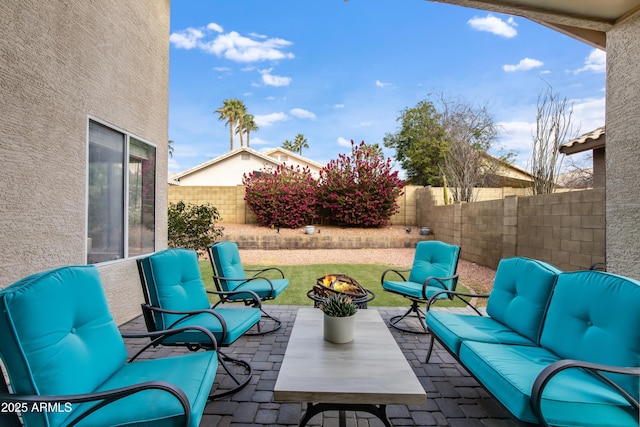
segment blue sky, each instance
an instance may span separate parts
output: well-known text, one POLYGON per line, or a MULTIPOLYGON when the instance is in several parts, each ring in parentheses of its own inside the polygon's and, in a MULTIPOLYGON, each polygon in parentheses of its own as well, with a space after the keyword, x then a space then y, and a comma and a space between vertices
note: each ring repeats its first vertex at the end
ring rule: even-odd
MULTIPOLYGON (((538 93, 549 81, 555 92, 574 103, 573 121, 576 132, 584 133, 604 124, 605 90, 605 54, 588 45, 523 18, 419 0, 304 0, 245 0, 229 1, 207 0, 175 0, 171 2, 169 138, 174 140, 174 156, 169 162, 169 171, 174 174, 229 152, 229 128, 213 112, 228 98, 240 98, 261 128, 250 137, 251 147, 259 151, 276 147, 302 133, 310 144, 302 155, 323 164, 350 150, 350 140, 382 144, 385 133, 396 133, 400 111, 439 93, 478 105, 486 104, 501 130, 496 146, 515 152, 517 166, 528 166, 538 93)), ((386 156, 393 157, 393 152, 385 149, 386 156)))

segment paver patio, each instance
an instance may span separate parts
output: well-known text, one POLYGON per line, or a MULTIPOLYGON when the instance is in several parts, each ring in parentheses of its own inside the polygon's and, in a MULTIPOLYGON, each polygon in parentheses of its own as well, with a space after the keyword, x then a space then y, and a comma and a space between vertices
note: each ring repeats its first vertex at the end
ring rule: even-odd
MULTIPOLYGON (((391 332, 427 392, 427 404, 418 406, 388 405, 388 412, 391 422, 396 426, 504 427, 531 426, 515 419, 493 398, 444 350, 437 343, 429 364, 424 363, 429 340, 428 336, 403 333, 391 328, 391 332)), ((295 318, 298 306, 266 306, 267 311, 283 320, 282 328, 274 333, 262 336, 244 336, 223 352, 250 362, 255 372, 248 386, 234 395, 223 400, 210 402, 207 406, 201 423, 201 427, 286 426, 297 426, 304 408, 301 403, 279 403, 273 401, 273 390, 295 318)), ((377 418, 367 413, 348 414, 347 425, 351 427, 375 427, 383 425, 377 418)), ((318 415, 311 420, 310 426, 338 426, 338 411, 318 415)), ((160 357, 187 351, 180 348, 159 347, 145 354, 151 357, 160 357)), ((140 332, 145 330, 143 319, 139 317, 121 327, 122 332, 140 332)), ((404 311, 404 307, 378 307, 384 321, 404 311)), ((127 339, 128 348, 132 351, 140 344, 139 340, 135 343, 127 339)), ((226 373, 219 371, 217 381, 225 382, 226 373)))

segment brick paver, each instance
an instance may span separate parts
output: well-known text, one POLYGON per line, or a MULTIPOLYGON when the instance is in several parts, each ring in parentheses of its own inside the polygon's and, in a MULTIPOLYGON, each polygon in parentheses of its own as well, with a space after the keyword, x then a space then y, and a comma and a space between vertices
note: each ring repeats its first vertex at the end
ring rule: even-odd
MULTIPOLYGON (((389 328, 427 392, 427 401, 425 405, 389 405, 387 409, 391 422, 396 426, 507 427, 518 427, 531 426, 515 419, 494 399, 444 350, 437 343, 428 365, 424 363, 430 337, 423 335, 408 334, 389 328)), ((253 368, 253 376, 248 386, 234 395, 224 399, 208 403, 200 427, 283 426, 297 426, 306 404, 302 403, 279 403, 273 401, 273 389, 296 314, 297 306, 266 306, 267 311, 282 320, 282 328, 274 333, 263 336, 243 336, 230 347, 222 349, 224 353, 249 362, 253 368)), ((382 426, 381 422, 370 414, 347 412, 347 427, 375 427, 382 426)), ((311 419, 310 426, 338 426, 338 412, 326 412, 311 419)), ((145 357, 158 357, 177 354, 187 351, 180 348, 160 347, 145 353, 145 357)), ((142 332, 145 327, 142 318, 138 318, 120 327, 123 332, 142 332)), ((393 308, 383 307, 378 309, 385 320, 404 311, 406 308, 393 308)), ((228 384, 228 375, 220 368, 215 383, 223 386, 228 384)), ((126 340, 130 353, 141 346, 140 340, 126 340)))

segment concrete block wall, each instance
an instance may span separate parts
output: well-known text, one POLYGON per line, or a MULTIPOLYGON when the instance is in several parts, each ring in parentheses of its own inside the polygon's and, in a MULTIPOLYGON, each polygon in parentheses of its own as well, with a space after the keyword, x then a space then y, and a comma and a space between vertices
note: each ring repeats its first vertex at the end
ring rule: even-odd
POLYGON ((435 239, 459 245, 462 258, 495 269, 500 259, 515 256, 523 256, 547 261, 564 270, 585 269, 598 262, 605 262, 605 189, 597 189, 524 197, 511 196, 498 200, 448 205, 436 205, 434 201, 440 193, 438 188, 425 187, 416 193, 418 218, 421 226, 431 226, 435 239))

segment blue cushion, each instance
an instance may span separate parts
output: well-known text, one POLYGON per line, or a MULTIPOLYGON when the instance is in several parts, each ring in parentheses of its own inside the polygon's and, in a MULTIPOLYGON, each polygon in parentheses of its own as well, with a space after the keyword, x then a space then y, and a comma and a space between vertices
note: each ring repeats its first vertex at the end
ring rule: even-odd
POLYGON ((501 260, 497 269, 493 287, 487 305, 487 314, 492 318, 522 335, 532 341, 539 343, 542 321, 548 305, 553 288, 561 271, 552 265, 540 261, 519 257, 501 260))
MULTIPOLYGON (((598 271, 580 271, 561 274, 556 285, 544 324, 540 344, 563 358, 581 360, 601 364, 619 366, 638 366, 640 359, 640 282, 612 274, 598 271)), ((640 379, 636 377, 609 376, 637 399, 640 388, 640 379)))
MULTIPOLYGON (((459 255, 459 247, 438 241, 422 241, 417 244, 410 275, 407 281, 421 284, 429 277, 438 277, 443 278, 453 276, 456 272, 459 255)), ((438 282, 432 281, 430 285, 436 287, 442 287, 438 282)), ((448 285, 449 290, 451 285, 448 285)))
POLYGON ((426 314, 426 323, 430 332, 439 338, 443 343, 453 354, 458 355, 463 340, 469 340, 493 343, 528 345, 536 345, 536 343, 516 332, 492 318, 484 316, 459 314, 431 309, 426 314))
MULTIPOLYGON (((187 318, 178 322, 174 327, 195 326, 200 326, 205 328, 212 332, 220 345, 230 345, 260 321, 261 314, 259 308, 246 307, 228 308, 224 308, 216 307, 214 311, 220 315, 223 319, 227 333, 223 338, 222 333, 222 325, 216 316, 208 313, 203 313, 193 316, 187 318)), ((178 334, 163 341, 165 343, 185 343, 202 342, 207 339, 200 333, 196 331, 188 331, 183 333, 178 334)))
MULTIPOLYGON (((445 278, 455 275, 457 267, 459 255, 459 247, 438 241, 422 241, 417 244, 410 274, 407 281, 389 280, 384 280, 382 284, 383 289, 413 298, 420 299, 429 299, 434 294, 444 289, 454 290, 454 280, 444 281, 444 284, 436 280, 430 280, 424 294, 423 291, 423 285, 426 279, 432 277, 445 278)), ((437 298, 447 298, 447 295, 441 295, 437 298)))
MULTIPOLYGON (((216 353, 212 351, 206 351, 159 359, 145 360, 127 364, 100 387, 98 391, 105 391, 147 381, 162 380, 175 385, 185 392, 191 405, 192 411, 189 427, 197 427, 200 423, 203 411, 207 402, 218 364, 216 353)), ((184 423, 183 408, 174 396, 167 392, 158 390, 148 390, 120 400, 97 412, 77 425, 85 427, 135 426, 172 427, 180 426, 184 423), (140 420, 132 424, 130 420, 140 420)), ((94 403, 80 405, 81 411, 94 403)))
MULTIPOLYGON (((285 278, 264 280, 265 279, 258 279, 245 282, 244 280, 250 278, 243 269, 237 244, 234 242, 219 242, 210 247, 214 265, 218 276, 225 277, 220 280, 221 287, 225 291, 232 291, 247 290, 255 292, 262 299, 274 299, 289 286, 289 280, 285 278), (224 278, 233 279, 242 279, 240 280, 225 280, 224 278)), ((232 296, 228 299, 237 301, 247 299, 247 294, 241 294, 232 296)))
MULTIPOLYGON (((167 310, 185 311, 209 309, 210 305, 201 275, 196 251, 184 249, 167 249, 153 254, 146 258, 149 267, 146 273, 150 275, 147 281, 151 299, 153 304, 167 310)), ((156 325, 157 329, 166 329, 175 322, 183 317, 183 315, 161 314, 161 324, 156 325)))
MULTIPOLYGON (((11 382, 16 394, 30 394, 53 395, 89 393, 95 390, 124 364, 127 356, 125 346, 118 329, 109 311, 97 269, 93 265, 62 268, 29 276, 0 291, 0 329, 3 335, 0 341, 0 352, 9 372, 11 382)), ((38 419, 45 416, 53 426, 59 424, 70 414, 62 412, 50 412, 45 414, 30 413, 26 415, 27 422, 42 423, 38 419)))
MULTIPOLYGON (((538 422, 530 404, 531 391, 536 377, 545 367, 560 359, 557 355, 541 347, 510 345, 465 341, 460 348, 460 359, 470 372, 514 415, 521 420, 532 423, 538 422)), ((570 369, 560 373, 547 385, 542 402, 542 410, 548 422, 555 426, 582 426, 586 427, 621 426, 638 426, 631 407, 613 388, 597 377, 578 369, 570 369)))

